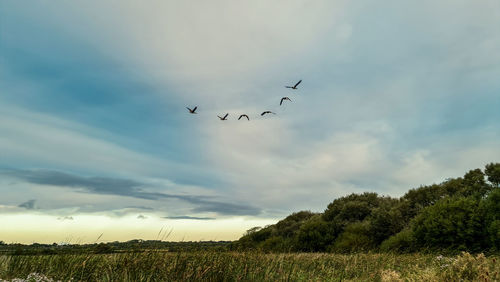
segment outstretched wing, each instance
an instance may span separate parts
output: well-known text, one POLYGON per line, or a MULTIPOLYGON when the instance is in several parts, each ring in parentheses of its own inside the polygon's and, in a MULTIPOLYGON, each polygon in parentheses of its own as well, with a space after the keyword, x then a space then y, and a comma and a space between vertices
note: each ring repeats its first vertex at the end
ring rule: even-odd
POLYGON ((247 118, 248 121, 249 119, 250 118, 246 115, 243 115, 247 118))
POLYGON ((197 110, 197 106, 195 106, 195 109, 194 107, 193 112, 197 110))
POLYGON ((295 89, 302 81, 303 80, 299 80, 294 86, 295 89))
POLYGON ((294 88, 291 86, 284 86, 287 88, 294 88))
POLYGON ((226 113, 226 115, 222 118, 225 119, 226 119, 228 115, 228 113, 226 113))
POLYGON ((244 116, 242 115, 240 115, 238 119, 239 120, 244 116))
POLYGON ((191 112, 192 111, 189 107, 185 107, 191 112))
POLYGON ((262 112, 261 115, 262 116, 268 112, 262 112))
POLYGON ((290 101, 292 100, 288 97, 283 97, 280 102, 280 104, 281 106, 284 100, 289 100, 290 101))

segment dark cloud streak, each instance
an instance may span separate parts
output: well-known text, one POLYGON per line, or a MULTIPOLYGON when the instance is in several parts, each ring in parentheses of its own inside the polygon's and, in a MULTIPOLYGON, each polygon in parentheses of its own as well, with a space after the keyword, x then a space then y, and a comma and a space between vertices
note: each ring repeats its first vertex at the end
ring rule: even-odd
POLYGON ((18 207, 24 208, 30 210, 32 210, 36 208, 35 205, 36 200, 32 199, 32 200, 27 201, 18 205, 18 207))
POLYGON ((182 220, 180 219, 197 220, 213 220, 216 218, 206 217, 202 217, 184 216, 169 216, 167 217, 163 217, 163 218, 167 219, 182 220))
MULTIPOLYGON (((0 174, 11 176, 35 184, 74 188, 80 192, 100 194, 124 196, 149 200, 176 199, 184 201, 195 205, 192 212, 213 212, 225 215, 257 215, 261 213, 260 208, 242 204, 227 203, 216 201, 207 200, 206 196, 180 195, 170 194, 158 192, 148 192, 143 190, 149 185, 134 180, 104 177, 86 177, 53 170, 19 170, 12 169, 0 171, 0 174)), ((22 204, 25 208, 34 208, 34 199, 31 206, 29 201, 22 204)))

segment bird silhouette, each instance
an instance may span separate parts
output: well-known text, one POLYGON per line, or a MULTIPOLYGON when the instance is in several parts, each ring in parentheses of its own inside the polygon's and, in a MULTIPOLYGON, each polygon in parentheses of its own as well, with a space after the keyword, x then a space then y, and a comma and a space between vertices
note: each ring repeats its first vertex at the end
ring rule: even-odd
POLYGON ((281 106, 284 100, 288 100, 291 101, 291 99, 287 97, 283 97, 280 102, 280 106, 281 106))
POLYGON ((196 106, 192 109, 191 109, 188 107, 186 107, 189 111, 191 114, 197 114, 196 111, 197 110, 197 106, 196 106))
POLYGON ((287 88, 293 89, 297 89, 297 87, 302 81, 303 80, 299 80, 294 86, 284 86, 287 88))
POLYGON ((217 117, 221 120, 227 120, 228 113, 226 113, 227 114, 223 117, 219 116, 217 117))
POLYGON ((249 118, 248 115, 244 114, 243 114, 239 116, 238 120, 239 120, 243 117, 246 117, 249 122, 249 118))
POLYGON ((276 114, 273 112, 269 111, 265 111, 261 113, 261 116, 264 116, 266 114, 276 114))

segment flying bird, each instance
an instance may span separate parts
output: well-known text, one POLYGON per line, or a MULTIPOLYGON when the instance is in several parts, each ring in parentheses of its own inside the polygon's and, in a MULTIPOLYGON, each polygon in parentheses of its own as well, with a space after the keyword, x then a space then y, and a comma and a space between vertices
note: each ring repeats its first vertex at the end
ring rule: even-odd
POLYGON ((291 101, 291 99, 287 97, 283 97, 280 102, 280 106, 281 106, 284 100, 288 100, 291 101))
POLYGON ((276 114, 273 112, 269 111, 265 111, 261 113, 261 116, 264 116, 266 114, 276 114))
POLYGON ((285 86, 286 88, 297 89, 297 87, 302 81, 303 80, 299 80, 294 86, 285 86))
POLYGON ((191 109, 188 107, 186 107, 189 111, 191 114, 197 114, 196 111, 197 110, 197 106, 196 106, 192 109, 191 109))
POLYGON ((243 117, 246 117, 249 122, 249 118, 248 115, 244 114, 243 114, 239 116, 238 120, 239 120, 243 117))
POLYGON ((219 116, 217 117, 221 120, 227 120, 228 114, 227 112, 226 115, 223 117, 219 116))

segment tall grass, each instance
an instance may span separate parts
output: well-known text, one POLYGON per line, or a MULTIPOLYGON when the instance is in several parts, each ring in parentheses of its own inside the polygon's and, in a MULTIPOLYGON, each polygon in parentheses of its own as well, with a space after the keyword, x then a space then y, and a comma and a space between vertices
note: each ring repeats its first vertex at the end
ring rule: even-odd
POLYGON ((434 255, 356 254, 349 255, 329 254, 279 254, 216 252, 207 251, 175 253, 150 251, 141 253, 70 255, 0 256, 0 279, 26 278, 31 273, 40 273, 55 280, 100 281, 261 281, 341 281, 350 280, 354 281, 367 280, 387 281, 422 280, 432 281, 441 280, 456 281, 461 280, 500 281, 500 265, 494 257, 487 258, 481 255, 473 256, 466 253, 454 258, 440 257, 434 255))

